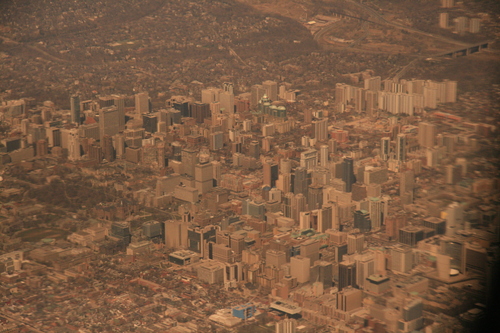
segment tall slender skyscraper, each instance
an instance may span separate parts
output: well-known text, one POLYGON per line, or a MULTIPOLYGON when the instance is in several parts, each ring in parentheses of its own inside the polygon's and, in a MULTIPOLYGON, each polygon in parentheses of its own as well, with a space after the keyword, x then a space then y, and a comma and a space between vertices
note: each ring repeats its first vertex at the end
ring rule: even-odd
POLYGON ((149 97, 147 92, 140 92, 142 93, 135 94, 135 109, 137 114, 140 114, 149 113, 149 97))
POLYGON ((402 133, 397 135, 397 144, 396 159, 399 161, 404 162, 406 159, 406 135, 402 133))
POLYGON ((75 123, 79 125, 81 124, 80 113, 80 96, 78 95, 74 95, 70 98, 71 118, 71 122, 75 123))
POLYGON ((390 153, 390 138, 388 137, 383 137, 381 140, 380 156, 382 160, 386 161, 389 159, 390 153))
POLYGON ((343 164, 342 180, 346 183, 346 192, 351 192, 352 190, 352 184, 356 183, 356 178, 354 174, 354 162, 352 158, 348 157, 344 159, 343 164))

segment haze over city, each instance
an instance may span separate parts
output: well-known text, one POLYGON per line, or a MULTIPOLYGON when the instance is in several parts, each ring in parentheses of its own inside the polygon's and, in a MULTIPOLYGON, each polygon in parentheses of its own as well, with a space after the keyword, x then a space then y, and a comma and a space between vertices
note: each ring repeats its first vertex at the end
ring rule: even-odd
POLYGON ((500 149, 498 134, 500 122, 500 4, 492 0, 100 0, 7 0, 0 2, 0 332, 164 332, 405 333, 494 332, 498 308, 500 149))

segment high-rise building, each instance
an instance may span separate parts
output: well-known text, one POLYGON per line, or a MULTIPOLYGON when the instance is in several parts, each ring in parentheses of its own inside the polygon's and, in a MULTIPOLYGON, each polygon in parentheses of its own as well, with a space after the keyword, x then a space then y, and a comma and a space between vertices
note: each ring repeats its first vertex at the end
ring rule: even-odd
POLYGON ((158 118, 156 114, 144 114, 142 115, 143 123, 143 128, 144 128, 146 132, 153 133, 157 132, 158 126, 158 118))
POLYGON ((271 101, 277 101, 278 99, 278 86, 277 82, 269 80, 267 80, 262 83, 262 86, 265 90, 267 95, 271 101))
POLYGON ((105 135, 113 136, 119 133, 120 129, 119 113, 116 106, 111 106, 109 107, 101 108, 99 111, 99 129, 101 144, 105 135))
POLYGON ((313 133, 314 137, 318 142, 322 142, 327 140, 328 138, 328 121, 327 117, 322 119, 312 121, 313 129, 313 133))
POLYGON ((288 318, 275 323, 275 332, 278 333, 296 333, 297 331, 297 323, 296 319, 290 318, 288 318))
POLYGON ((206 162, 195 165, 195 187, 201 194, 205 194, 213 188, 213 167, 212 163, 206 162))
POLYGON ((392 263, 391 270, 394 272, 404 273, 408 273, 412 269, 413 265, 413 253, 411 247, 395 247, 391 249, 391 255, 392 263))
POLYGON ((77 129, 72 129, 67 132, 67 143, 68 155, 68 159, 73 161, 81 158, 81 154, 80 139, 77 129))
POLYGON ((78 95, 72 95, 70 99, 71 118, 71 122, 79 125, 81 124, 80 105, 80 96, 78 95))
POLYGON ((360 253, 364 251, 365 245, 365 235, 362 233, 352 233, 354 234, 349 234, 347 237, 348 250, 348 254, 360 253))
POLYGON ((380 156, 382 160, 386 161, 389 159, 390 155, 390 141, 391 141, 389 137, 384 137, 381 139, 381 143, 380 156))
POLYGON ((297 282, 300 283, 305 283, 309 282, 310 278, 310 267, 311 265, 310 258, 301 256, 293 256, 295 257, 291 257, 290 261, 291 267, 291 272, 290 272, 292 276, 297 278, 297 282))
POLYGON ((313 149, 309 149, 300 153, 300 167, 304 168, 307 170, 309 170, 317 166, 317 161, 318 157, 317 154, 317 150, 313 149))
POLYGON ((356 178, 354 174, 354 162, 352 158, 348 157, 344 159, 342 167, 343 170, 342 175, 342 180, 345 182, 346 186, 346 192, 351 192, 352 190, 352 184, 356 183, 356 178))
POLYGON ((147 113, 149 113, 150 109, 149 104, 149 96, 147 92, 141 92, 136 94, 135 95, 135 109, 137 114, 139 115, 147 113))
POLYGON ((197 150, 189 148, 183 148, 181 154, 181 160, 184 172, 186 174, 192 177, 196 176, 195 175, 195 167, 198 162, 197 150))
POLYGON ((343 261, 339 263, 339 278, 338 287, 339 291, 340 291, 349 286, 351 286, 357 288, 356 269, 356 265, 355 261, 343 261))
POLYGON ((402 133, 398 134, 397 138, 396 147, 396 160, 403 162, 407 159, 406 158, 407 144, 406 135, 402 133))
POLYGON ((302 193, 298 193, 293 197, 291 205, 291 218, 298 222, 300 221, 300 213, 306 211, 307 209, 307 202, 306 198, 302 193))
POLYGON ((367 232, 371 231, 371 226, 372 222, 371 221, 369 212, 365 210, 358 210, 354 212, 354 228, 358 229, 362 232, 367 232))
POLYGON ((272 161, 265 161, 263 165, 263 185, 267 185, 271 187, 275 187, 276 185, 276 180, 278 180, 279 172, 278 168, 278 164, 272 161))
POLYGON ((266 88, 262 85, 253 85, 251 88, 251 95, 250 106, 251 108, 255 108, 259 103, 259 102, 265 94, 266 96, 266 88))
POLYGON ((216 242, 216 227, 212 225, 208 225, 203 227, 197 226, 189 226, 187 229, 187 245, 188 249, 194 252, 200 253, 200 257, 204 258, 208 257, 208 242, 216 242))
POLYGON ((129 224, 126 222, 115 222, 111 225, 110 236, 117 238, 127 245, 131 242, 131 236, 129 224))
POLYGON ((449 27, 449 14, 446 12, 444 12, 439 14, 439 27, 444 29, 448 29, 449 27))
POLYGON ((418 137, 419 145, 423 148, 432 148, 435 146, 436 134, 436 125, 434 124, 429 123, 425 122, 420 122, 418 126, 419 130, 418 131, 418 137))
POLYGON ((249 145, 248 155, 257 159, 261 158, 260 157, 260 145, 258 141, 251 141, 249 145))
POLYGON ((266 251, 266 266, 274 266, 280 269, 283 264, 286 264, 287 260, 286 254, 284 251, 274 250, 276 249, 271 249, 266 251))
POLYGON ((479 18, 471 18, 469 22, 469 32, 472 33, 479 33, 480 29, 480 25, 481 19, 479 18))
POLYGON ((190 116, 194 118, 195 119, 197 123, 203 123, 205 118, 209 118, 211 117, 210 104, 204 103, 197 102, 190 104, 190 116))
POLYGON ((294 194, 298 194, 300 193, 306 196, 308 191, 307 169, 303 167, 297 167, 295 170, 294 174, 293 189, 294 194))

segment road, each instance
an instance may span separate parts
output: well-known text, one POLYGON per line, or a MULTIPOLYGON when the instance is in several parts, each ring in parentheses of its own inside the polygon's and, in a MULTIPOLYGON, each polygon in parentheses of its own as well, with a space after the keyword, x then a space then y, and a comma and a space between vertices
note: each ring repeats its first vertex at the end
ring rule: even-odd
POLYGON ((361 3, 351 0, 346 0, 354 4, 369 14, 373 17, 384 23, 392 26, 398 28, 403 29, 407 31, 423 35, 430 37, 449 43, 464 46, 468 46, 469 44, 439 35, 434 34, 422 31, 418 29, 404 25, 402 24, 387 20, 382 16, 374 9, 361 3))

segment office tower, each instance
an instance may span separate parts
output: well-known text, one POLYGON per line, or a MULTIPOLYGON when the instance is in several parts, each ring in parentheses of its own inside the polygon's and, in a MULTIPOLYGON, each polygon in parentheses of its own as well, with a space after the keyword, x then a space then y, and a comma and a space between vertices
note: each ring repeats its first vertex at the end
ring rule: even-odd
POLYGON ((189 226, 187 229, 187 245, 188 249, 194 252, 200 253, 200 256, 204 258, 208 256, 208 242, 216 242, 216 227, 212 225, 208 225, 203 227, 197 226, 189 226))
POLYGON ((403 162, 406 160, 406 143, 407 145, 406 135, 401 133, 402 134, 398 134, 397 138, 396 147, 397 145, 396 154, 396 160, 403 162))
POLYGON ((261 201, 255 201, 248 199, 243 202, 242 207, 242 214, 244 215, 248 215, 264 220, 265 214, 265 202, 261 201))
POLYGON ((46 140, 40 140, 36 141, 36 156, 41 157, 42 157, 48 154, 48 145, 46 140))
POLYGON ((293 190, 294 194, 299 194, 307 195, 308 189, 307 173, 307 169, 302 167, 297 167, 295 170, 294 175, 293 190))
POLYGON ((201 194, 205 194, 213 188, 213 168, 212 163, 206 162, 204 163, 200 163, 195 166, 195 187, 201 194))
POLYGON ((327 140, 328 138, 328 118, 324 118, 319 120, 314 120, 312 121, 313 129, 313 133, 314 137, 318 142, 322 142, 327 140))
POLYGON ((358 210, 354 212, 354 228, 356 228, 360 230, 360 232, 367 232, 371 231, 372 225, 369 212, 365 210, 358 210))
POLYGON ((313 169, 317 164, 317 150, 313 149, 309 149, 300 153, 300 167, 304 168, 307 170, 313 169))
POLYGON ((68 159, 74 161, 80 159, 81 156, 80 139, 77 129, 72 129, 68 131, 67 132, 67 143, 68 155, 68 159))
POLYGON ((277 101, 278 99, 278 86, 277 82, 268 80, 267 80, 262 83, 262 86, 265 90, 267 95, 271 101, 277 101))
POLYGON ((259 102, 266 93, 266 90, 264 86, 262 85, 253 85, 251 88, 251 95, 250 106, 251 108, 255 108, 259 103, 259 102))
POLYGON ((411 225, 403 227, 399 231, 399 243, 414 247, 416 246, 418 242, 426 238, 424 229, 411 225))
POLYGON ((404 246, 406 247, 395 247, 391 249, 391 253, 392 263, 391 270, 394 272, 404 273, 408 273, 412 269, 413 265, 413 253, 410 247, 404 246))
POLYGON ((125 102, 126 96, 124 95, 112 95, 114 104, 117 108, 118 110, 119 130, 122 131, 125 129, 125 102))
POLYGON ((341 261, 338 266, 339 270, 339 278, 338 287, 339 291, 349 286, 351 286, 357 288, 356 273, 356 263, 353 261, 341 261))
POLYGON ((402 195, 407 192, 413 192, 415 185, 415 179, 414 172, 413 170, 410 170, 400 173, 400 195, 402 195))
POLYGON ((320 148, 320 166, 326 168, 328 167, 329 161, 329 146, 327 145, 322 145, 320 148))
POLYGON ((308 205, 308 209, 311 210, 320 209, 323 205, 323 187, 320 185, 310 185, 308 191, 307 201, 308 205))
POLYGON ((310 278, 310 267, 311 265, 310 258, 301 256, 300 255, 298 256, 294 256, 290 258, 291 274, 292 276, 297 278, 297 282, 300 283, 305 283, 309 282, 310 278))
POLYGON ((454 235, 455 231, 463 229, 464 221, 464 209, 458 202, 454 202, 447 206, 446 213, 446 219, 447 235, 454 235))
POLYGON ((248 155, 257 159, 261 158, 260 157, 260 145, 258 141, 251 141, 249 145, 248 155))
POLYGON ((367 198, 367 186, 363 184, 357 183, 356 183, 352 185, 352 197, 351 197, 353 201, 361 201, 367 198))
POLYGON ((446 13, 440 13, 439 16, 439 24, 440 28, 447 29, 448 29, 449 25, 449 15, 446 11, 446 13))
POLYGON ((337 228, 337 207, 335 203, 329 203, 324 205, 319 211, 318 214, 318 224, 317 231, 323 233, 327 230, 333 228, 337 228))
POLYGON ((367 253, 359 254, 355 256, 356 268, 356 272, 357 284, 359 288, 364 288, 365 282, 367 278, 375 273, 375 262, 373 253, 369 252, 367 253))
POLYGON ((263 185, 267 185, 271 187, 275 187, 276 185, 276 180, 278 180, 279 172, 278 168, 278 164, 274 162, 271 160, 267 161, 265 161, 263 167, 263 185))
POLYGON ((347 288, 338 292, 337 299, 337 309, 344 312, 349 312, 359 308, 362 306, 362 301, 363 299, 361 290, 353 288, 347 288))
POLYGON ((385 216, 387 213, 387 206, 386 202, 377 197, 371 197, 369 200, 369 208, 371 224, 373 230, 378 230, 384 224, 384 220, 385 216))
POLYGON ((201 94, 201 102, 204 103, 211 105, 210 104, 219 102, 219 97, 220 89, 214 88, 210 88, 206 89, 202 89, 201 94))
POLYGON ((224 144, 224 133, 221 131, 216 131, 218 132, 211 133, 209 138, 210 144, 210 149, 213 150, 219 150, 223 148, 224 144))
POLYGON ((144 114, 142 115, 143 123, 143 128, 144 128, 146 132, 153 133, 157 132, 158 125, 157 127, 158 122, 158 118, 156 114, 144 114))
POLYGON ((150 109, 149 106, 149 96, 147 92, 143 92, 135 94, 135 106, 136 114, 140 115, 143 114, 149 113, 150 109))
POLYGON ((197 123, 204 123, 204 119, 206 118, 210 118, 211 117, 210 104, 204 103, 196 102, 191 104, 190 105, 190 116, 194 118, 195 119, 197 123))
POLYGON ((307 202, 306 198, 302 193, 298 193, 293 197, 291 207, 291 218, 295 220, 297 222, 299 222, 300 218, 300 213, 306 211, 307 209, 307 202))
POLYGON ((315 239, 309 239, 300 244, 300 256, 309 258, 311 264, 319 260, 319 256, 320 244, 319 240, 315 239))
POLYGON ((285 194, 283 198, 283 203, 282 207, 283 213, 284 216, 290 218, 292 217, 292 202, 294 198, 294 194, 290 192, 289 192, 285 194))
POLYGON ((222 284, 224 281, 224 270, 225 266, 222 262, 215 261, 209 260, 211 261, 204 262, 198 266, 197 273, 197 278, 209 284, 222 284))
POLYGON ((126 245, 128 245, 131 241, 131 236, 129 224, 126 222, 115 222, 111 224, 110 236, 117 238, 121 241, 126 245))
POLYGON ((457 165, 447 165, 445 171, 445 176, 446 184, 453 185, 457 184, 461 179, 461 166, 457 165))
POLYGON ((469 32, 472 33, 479 33, 480 29, 480 25, 481 19, 477 18, 471 18, 469 22, 469 32))
POLYGON ((192 177, 196 176, 195 175, 195 167, 198 162, 198 160, 197 151, 193 149, 189 148, 183 148, 181 154, 181 160, 184 172, 186 174, 192 177))
POLYGON ((168 220, 164 222, 165 238, 165 246, 168 248, 178 249, 179 248, 184 248, 187 246, 188 232, 187 228, 188 224, 178 220, 168 220))
POLYGON ((390 238, 392 240, 398 240, 399 236, 399 230, 404 227, 406 226, 406 215, 403 213, 399 213, 401 214, 389 215, 385 220, 385 226, 386 224, 385 232, 390 238))
POLYGON ((381 140, 380 156, 382 160, 386 161, 389 159, 390 155, 390 138, 388 137, 383 137, 381 140))
POLYGON ((362 233, 356 233, 352 234, 348 234, 347 238, 348 250, 348 254, 360 253, 364 250, 365 244, 365 235, 362 233))
POLYGON ((275 333, 296 333, 297 331, 297 323, 296 319, 290 318, 288 318, 283 320, 276 322, 275 327, 275 333))
POLYGON ((80 99, 79 95, 72 95, 70 99, 71 118, 71 122, 79 125, 81 124, 80 105, 80 99))
POLYGON ((162 225, 160 222, 156 221, 146 221, 142 226, 143 235, 149 238, 149 239, 159 237, 163 234, 162 229, 162 225))
POLYGON ((435 146, 436 130, 436 125, 434 124, 424 122, 420 122, 418 126, 419 130, 418 131, 418 137, 419 145, 423 148, 432 148, 435 146))
POLYGON ((274 266, 280 269, 282 265, 287 263, 286 253, 284 251, 274 250, 276 249, 271 249, 266 251, 266 266, 274 266))
POLYGON ((323 283, 324 288, 330 288, 333 283, 333 266, 331 262, 317 260, 311 268, 311 272, 310 281, 314 283, 315 282, 319 282, 323 283))
POLYGON ((113 145, 113 140, 111 136, 107 135, 106 134, 103 138, 103 144, 101 145, 102 149, 103 157, 109 162, 113 162, 115 159, 115 151, 113 145))
POLYGON ((106 107, 99 110, 99 129, 101 144, 105 135, 113 136, 119 133, 120 129, 119 128, 119 115, 118 110, 116 106, 109 106, 111 107, 106 107))
POLYGON ((403 303, 402 314, 402 318, 398 322, 398 332, 412 332, 419 331, 423 328, 424 324, 423 315, 423 304, 421 299, 413 298, 408 299, 404 299, 403 303))
POLYGON ((348 157, 344 159, 342 167, 342 180, 345 182, 346 186, 346 192, 351 192, 352 190, 352 186, 356 181, 356 179, 354 173, 354 162, 352 158, 348 157))
POLYGON ((234 94, 228 91, 224 91, 219 94, 220 111, 226 114, 234 114, 235 105, 234 100, 234 94))

